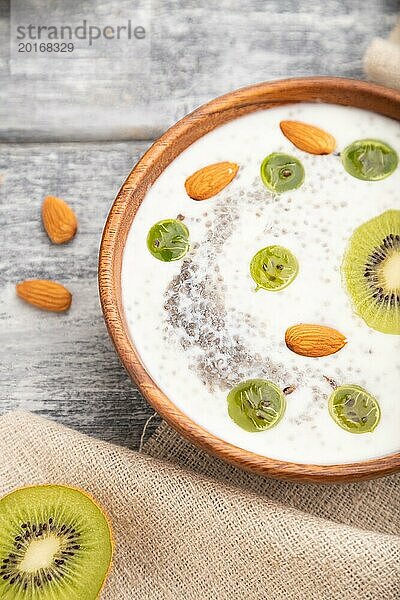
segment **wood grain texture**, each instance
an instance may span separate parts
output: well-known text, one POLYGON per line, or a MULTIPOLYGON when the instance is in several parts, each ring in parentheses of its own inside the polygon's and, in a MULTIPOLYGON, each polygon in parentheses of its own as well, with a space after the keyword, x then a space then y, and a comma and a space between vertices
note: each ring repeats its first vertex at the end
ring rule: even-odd
POLYGON ((144 143, 119 144, 22 145, 0 145, 0 223, 1 227, 0 310, 0 413, 17 408, 29 410, 56 420, 84 432, 137 449, 144 423, 153 412, 129 379, 120 363, 107 334, 99 304, 97 288, 97 257, 99 241, 105 218, 121 182, 148 145, 144 143), (74 295, 71 308, 65 315, 43 312, 26 304, 15 295, 15 282, 37 277, 54 279, 66 285, 74 295), (42 226, 40 213, 42 200, 50 192, 68 201, 76 212, 79 220, 79 231, 72 242, 61 246, 52 244, 42 226))
POLYGON ((108 329, 121 360, 143 394, 164 419, 187 439, 210 453, 235 465, 267 476, 304 481, 314 481, 323 482, 360 480, 400 471, 400 453, 394 453, 385 457, 353 464, 331 465, 307 465, 275 460, 239 448, 213 435, 198 425, 177 408, 157 385, 146 370, 134 345, 129 337, 122 304, 121 281, 122 254, 129 229, 146 192, 165 168, 184 150, 193 142, 216 127, 236 117, 257 110, 300 101, 336 103, 370 110, 400 120, 400 92, 353 80, 325 78, 308 78, 267 83, 241 89, 216 99, 201 107, 183 119, 165 133, 147 152, 131 172, 122 187, 109 214, 103 234, 99 259, 99 280, 100 298, 108 329))
MULTIPOLYGON (((102 60, 68 63, 50 60, 36 63, 35 70, 11 74, 9 45, 10 25, 10 0, 0 1, 0 141, 13 142, 109 140, 152 138, 197 105, 234 88, 262 80, 313 74, 363 77, 361 57, 372 37, 386 35, 395 23, 399 7, 398 0, 312 0, 250 0, 244 4, 238 0, 207 0, 200 4, 194 0, 151 0, 151 62, 137 60, 144 77, 132 77, 132 58, 125 52, 119 58, 117 68, 102 60)), ((103 325, 96 293, 97 251, 103 223, 119 185, 148 144, 70 144, 35 145, 23 144, 0 145, 0 214, 2 237, 0 268, 0 412, 15 408, 29 409, 104 439, 136 447, 146 418, 153 412, 132 384, 119 363, 103 325), (21 277, 54 277, 70 285, 75 299, 67 321, 58 321, 58 315, 44 315, 15 299, 13 285, 21 277), (51 192, 68 200, 78 213, 80 228, 75 240, 61 249, 53 247, 42 229, 38 215, 42 198, 51 192)), ((114 16, 123 5, 121 0, 89 0, 84 3, 73 1, 53 3, 52 8, 64 4, 71 13, 96 6, 114 16)), ((49 7, 49 0, 34 0, 37 7, 49 7)), ((22 11, 27 2, 19 2, 22 11)))
MULTIPOLYGON (((326 75, 363 78, 362 55, 375 36, 386 36, 395 23, 399 8, 398 0, 248 0, 244 3, 238 0, 206 0, 200 3, 194 0, 141 0, 135 4, 129 0, 71 0, 52 4, 52 15, 79 15, 93 21, 106 11, 110 24, 134 15, 136 5, 146 6, 150 17, 149 41, 151 46, 149 56, 142 45, 140 55, 132 54, 130 45, 123 46, 114 57, 104 52, 94 59, 55 59, 50 56, 30 61, 31 67, 27 70, 18 56, 10 66, 9 47, 9 10, 6 2, 0 3, 0 140, 13 141, 135 139, 156 136, 189 111, 214 97, 239 87, 262 81, 294 76, 326 75)), ((48 10, 50 0, 12 0, 24 16, 33 4, 38 11, 48 10)), ((107 52, 117 52, 111 41, 107 52)))

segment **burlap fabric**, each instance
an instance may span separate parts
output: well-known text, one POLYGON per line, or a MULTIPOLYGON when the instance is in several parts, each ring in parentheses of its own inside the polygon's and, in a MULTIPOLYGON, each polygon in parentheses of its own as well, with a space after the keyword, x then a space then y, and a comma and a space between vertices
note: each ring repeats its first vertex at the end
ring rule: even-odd
POLYGON ((18 486, 35 483, 56 482, 82 487, 97 498, 109 514, 115 534, 116 549, 113 569, 102 593, 102 599, 113 600, 137 599, 212 600, 238 599, 243 600, 335 599, 390 600, 399 598, 400 580, 400 476, 393 476, 372 482, 328 487, 282 483, 245 474, 210 458, 190 446, 164 425, 144 448, 148 456, 96 440, 29 414, 17 412, 0 418, 0 493, 4 494, 18 486))
POLYGON ((369 79, 386 86, 400 89, 400 21, 387 39, 375 38, 367 49, 364 59, 364 69, 369 79))

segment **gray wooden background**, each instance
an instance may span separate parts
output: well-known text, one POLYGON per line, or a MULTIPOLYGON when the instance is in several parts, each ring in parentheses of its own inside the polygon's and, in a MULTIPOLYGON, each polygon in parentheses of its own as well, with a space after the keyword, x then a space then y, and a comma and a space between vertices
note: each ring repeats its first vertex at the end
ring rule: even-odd
POLYGON ((97 254, 103 224, 114 197, 127 173, 156 136, 175 120, 204 101, 242 85, 283 77, 320 74, 363 78, 362 54, 374 36, 386 36, 396 20, 400 7, 398 0, 204 0, 143 0, 141 16, 149 30, 147 42, 133 51, 128 46, 103 48, 83 59, 44 57, 24 60, 10 52, 11 12, 16 20, 35 9, 49 25, 53 16, 65 20, 107 13, 109 23, 137 15, 130 0, 89 0, 85 4, 77 0, 11 0, 13 4, 0 0, 0 229, 1 233, 0 298, 0 413, 15 408, 28 409, 107 440, 137 448, 144 423, 152 412, 126 375, 115 354, 103 323, 97 292, 97 254), (20 279, 40 277, 51 278, 67 284, 75 297, 69 314, 61 315, 40 312, 15 298, 15 283, 20 279), (75 208, 81 226, 73 243, 59 247, 51 245, 40 223, 40 204, 46 194, 60 195, 75 208))

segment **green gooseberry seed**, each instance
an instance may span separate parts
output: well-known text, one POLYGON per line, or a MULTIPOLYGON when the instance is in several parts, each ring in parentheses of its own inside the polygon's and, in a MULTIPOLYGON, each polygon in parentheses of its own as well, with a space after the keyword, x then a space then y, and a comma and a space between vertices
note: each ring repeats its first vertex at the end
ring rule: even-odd
POLYGON ((189 232, 187 227, 180 220, 174 219, 168 219, 157 222, 153 225, 149 231, 147 237, 147 245, 149 250, 154 257, 164 262, 169 262, 178 260, 184 257, 188 251, 190 246, 189 241, 189 232))
POLYGON ((296 158, 287 154, 277 153, 272 153, 265 158, 261 165, 261 178, 265 186, 271 191, 275 193, 281 193, 287 191, 296 189, 301 186, 304 181, 305 173, 304 169, 300 161, 296 158))
POLYGON ((390 146, 384 142, 378 140, 368 139, 362 139, 354 142, 345 148, 341 155, 342 164, 347 172, 354 177, 366 181, 376 181, 381 180, 389 176, 394 172, 398 165, 398 156, 395 150, 390 146))
POLYGON ((258 251, 252 259, 250 265, 250 274, 257 285, 256 290, 263 289, 270 291, 279 291, 287 287, 296 277, 299 271, 298 261, 291 251, 281 246, 276 245, 272 245, 258 251))
POLYGON ((251 379, 240 383, 230 391, 227 398, 228 404, 228 413, 231 419, 239 426, 243 429, 250 432, 264 431, 273 427, 279 422, 285 413, 286 405, 286 399, 281 389, 273 382, 261 379, 251 379))
POLYGON ((347 384, 338 387, 334 390, 329 399, 329 412, 335 423, 348 432, 359 434, 372 432, 376 427, 380 420, 381 413, 379 405, 376 399, 368 392, 360 386, 353 384, 347 384))

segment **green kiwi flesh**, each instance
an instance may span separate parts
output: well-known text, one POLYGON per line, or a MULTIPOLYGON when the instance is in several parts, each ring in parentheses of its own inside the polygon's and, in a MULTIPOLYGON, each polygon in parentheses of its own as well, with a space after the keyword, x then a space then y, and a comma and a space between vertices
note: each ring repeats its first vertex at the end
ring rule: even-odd
POLYGON ((366 222, 356 229, 350 240, 343 260, 342 269, 348 292, 352 299, 356 312, 366 323, 370 327, 378 331, 389 334, 400 334, 400 210, 389 210, 366 222))
POLYGON ((112 539, 109 524, 102 511, 91 498, 79 490, 59 485, 40 485, 16 490, 0 500, 0 599, 8 600, 96 600, 109 570, 112 554, 112 539))

